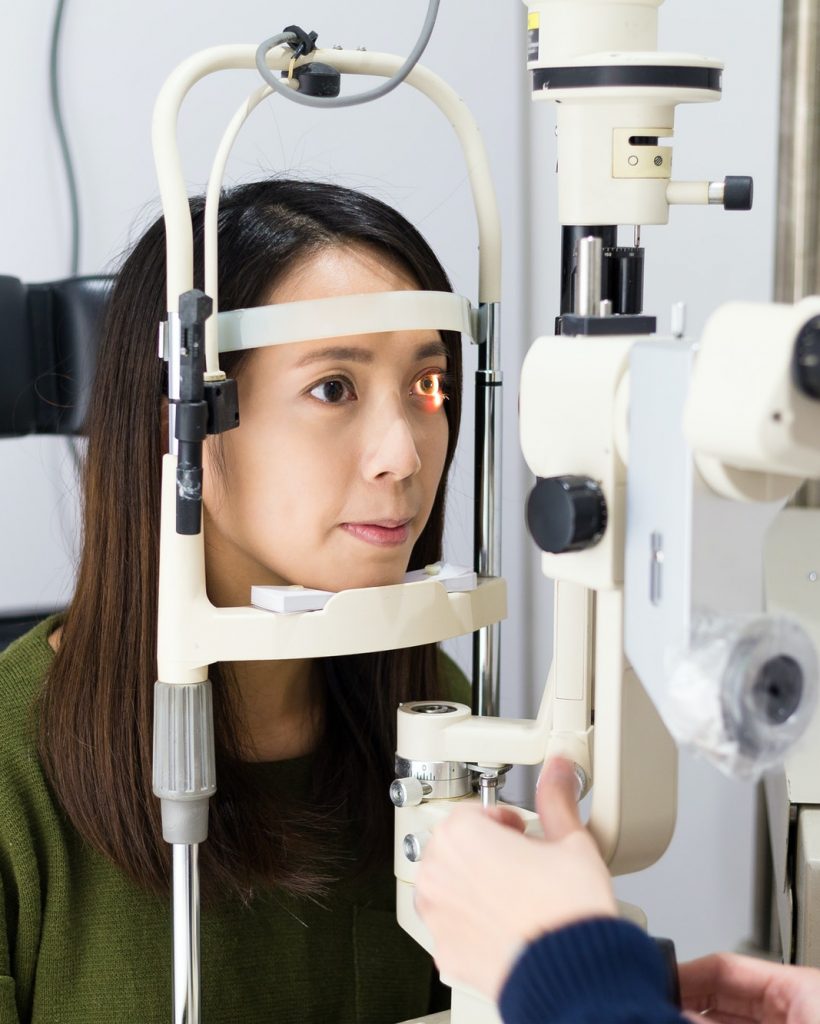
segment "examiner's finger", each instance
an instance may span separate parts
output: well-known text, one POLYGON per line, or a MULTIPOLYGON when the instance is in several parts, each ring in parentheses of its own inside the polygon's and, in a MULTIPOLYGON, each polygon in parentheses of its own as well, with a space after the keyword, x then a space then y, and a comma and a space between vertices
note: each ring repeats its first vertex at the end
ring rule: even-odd
POLYGON ((578 781, 571 762, 564 758, 556 757, 547 762, 540 776, 536 794, 536 808, 542 823, 545 839, 556 841, 583 828, 577 806, 577 795, 578 781))
POLYGON ((503 825, 523 833, 526 827, 526 824, 520 814, 514 808, 503 806, 497 806, 485 809, 486 816, 503 825))
MULTIPOLYGON (((677 965, 683 1008, 702 1009, 705 1001, 724 1006, 731 1001, 734 1005, 740 1000, 744 1003, 753 1002, 760 999, 771 979, 783 969, 782 965, 722 952, 677 965)), ((739 1012, 733 1004, 732 1012, 739 1012)))

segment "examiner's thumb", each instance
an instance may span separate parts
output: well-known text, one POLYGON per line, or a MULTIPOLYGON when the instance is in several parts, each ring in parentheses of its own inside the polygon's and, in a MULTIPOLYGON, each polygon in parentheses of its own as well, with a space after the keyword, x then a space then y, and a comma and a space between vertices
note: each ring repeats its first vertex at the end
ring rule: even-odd
POLYGON ((542 825, 545 839, 554 841, 562 839, 566 835, 583 827, 581 822, 577 804, 579 783, 571 761, 561 757, 554 757, 545 764, 540 775, 536 792, 536 806, 542 825))

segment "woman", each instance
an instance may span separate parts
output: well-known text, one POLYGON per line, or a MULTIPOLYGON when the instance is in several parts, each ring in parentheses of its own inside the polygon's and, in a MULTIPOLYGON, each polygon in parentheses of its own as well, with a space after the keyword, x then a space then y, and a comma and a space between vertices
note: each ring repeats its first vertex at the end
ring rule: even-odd
POLYGON ((722 1024, 820 1024, 820 970, 784 965, 728 954, 709 956, 678 966, 681 1009, 673 1002, 667 966, 653 941, 636 926, 618 918, 609 874, 592 838, 581 823, 577 808, 577 778, 568 760, 551 759, 541 776, 536 798, 544 839, 525 838, 521 819, 512 808, 497 808, 484 812, 476 806, 459 808, 437 827, 426 849, 419 874, 416 904, 434 939, 437 963, 446 975, 478 990, 499 1004, 504 1024, 683 1024, 704 1019, 722 1024))
MULTIPOLYGON (((5 927, 0 929, 0 1021, 166 1022, 170 1011, 170 852, 161 835, 158 800, 151 793, 152 693, 155 677, 160 463, 168 427, 155 334, 164 313, 164 229, 160 220, 147 231, 121 269, 108 314, 87 430, 89 443, 84 475, 84 539, 75 595, 64 617, 47 621, 10 648, 0 662, 0 861, 5 927)), ((431 647, 354 657, 213 666, 218 792, 211 802, 209 838, 202 848, 202 1017, 207 1023, 274 1020, 279 1023, 401 1021, 444 1005, 432 964, 395 923, 392 866, 392 809, 386 796, 392 772, 396 705, 403 699, 466 695, 463 678, 431 647)), ((215 605, 248 604, 251 584, 297 583, 328 590, 391 583, 440 556, 446 477, 457 439, 460 404, 460 339, 445 332, 412 331, 276 346, 222 359, 222 368, 238 381, 241 427, 206 443, 204 457, 204 524, 208 594, 215 605)), ((222 196, 219 219, 221 309, 396 289, 450 290, 446 275, 422 237, 397 213, 374 199, 331 185, 269 180, 243 186, 222 196)), ((192 202, 196 267, 202 264, 203 204, 192 202)))

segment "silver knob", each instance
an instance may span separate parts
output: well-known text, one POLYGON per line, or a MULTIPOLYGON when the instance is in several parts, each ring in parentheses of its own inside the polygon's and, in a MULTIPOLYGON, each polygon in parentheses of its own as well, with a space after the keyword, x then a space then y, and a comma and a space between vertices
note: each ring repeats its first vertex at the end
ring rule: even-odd
POLYGON ((483 808, 493 807, 497 805, 497 795, 499 779, 497 772, 491 771, 485 771, 479 777, 479 789, 483 808))
POLYGON ((395 807, 416 806, 423 802, 424 797, 430 795, 432 788, 429 784, 425 784, 415 777, 408 777, 395 780, 390 787, 390 798, 395 807))
POLYGON ((430 832, 424 832, 407 834, 404 838, 403 843, 403 851, 407 859, 414 863, 422 859, 423 850, 430 838, 430 832))

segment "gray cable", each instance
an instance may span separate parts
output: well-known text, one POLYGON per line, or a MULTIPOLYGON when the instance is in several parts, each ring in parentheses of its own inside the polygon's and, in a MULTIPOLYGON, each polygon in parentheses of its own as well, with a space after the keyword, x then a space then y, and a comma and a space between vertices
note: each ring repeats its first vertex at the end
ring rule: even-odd
POLYGON ((324 108, 337 108, 358 105, 377 99, 389 93, 405 80, 418 62, 426 47, 432 34, 437 17, 440 0, 429 0, 429 4, 426 19, 419 39, 405 62, 394 76, 372 89, 346 97, 318 97, 305 95, 283 83, 276 73, 269 69, 266 62, 266 56, 270 50, 283 43, 293 43, 298 40, 294 33, 280 33, 263 42, 258 48, 256 54, 256 65, 263 78, 275 92, 303 105, 324 108))
POLYGON ((58 54, 65 0, 58 0, 55 11, 51 39, 49 76, 51 107, 66 176, 69 195, 71 226, 70 276, 76 276, 79 269, 79 203, 74 170, 62 116, 61 103, 58 75, 58 54))
MULTIPOLYGON (((57 134, 68 187, 70 210, 71 234, 69 276, 76 277, 79 270, 79 240, 80 228, 79 205, 75 176, 62 115, 58 68, 58 57, 65 0, 57 0, 52 28, 49 65, 49 79, 51 110, 57 134)), ((70 436, 65 436, 64 441, 72 461, 75 472, 80 472, 82 465, 82 458, 76 439, 70 436)))

